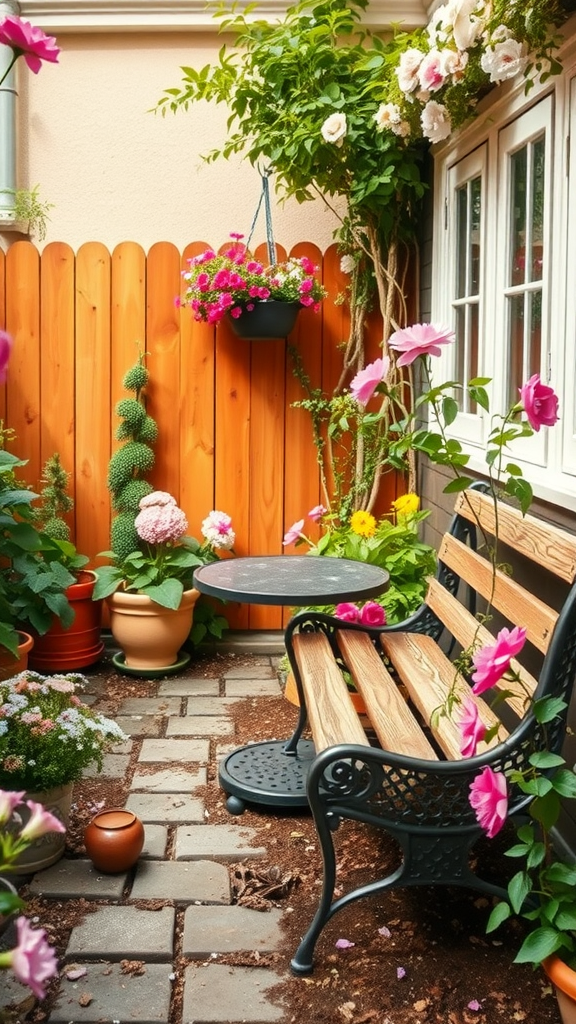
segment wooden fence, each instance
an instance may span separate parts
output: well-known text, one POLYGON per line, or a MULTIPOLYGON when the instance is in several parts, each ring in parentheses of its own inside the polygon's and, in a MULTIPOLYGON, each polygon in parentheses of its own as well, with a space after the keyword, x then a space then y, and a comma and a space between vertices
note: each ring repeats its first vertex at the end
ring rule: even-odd
MULTIPOLYGON (((0 323, 15 339, 6 386, 0 385, 0 416, 17 437, 10 450, 29 461, 23 475, 36 490, 44 461, 57 450, 70 473, 75 509, 71 520, 76 546, 92 558, 109 547, 110 502, 106 482, 108 462, 115 445, 116 402, 127 395, 120 381, 143 349, 150 374, 148 410, 160 427, 152 483, 174 495, 187 513, 191 533, 199 537, 201 520, 214 507, 232 515, 238 555, 281 553, 284 530, 321 500, 319 476, 308 413, 291 405, 304 396, 284 341, 249 342, 236 338, 225 323, 214 327, 193 322, 190 310, 175 307, 186 259, 206 248, 206 243, 191 243, 182 254, 171 243, 159 242, 146 254, 137 243, 122 242, 111 253, 99 242, 84 243, 76 253, 65 243, 50 243, 40 254, 31 242, 18 241, 0 256, 0 323)), ((346 286, 335 247, 322 254, 313 244, 301 242, 290 255, 307 255, 318 265, 329 295, 319 315, 303 309, 291 338, 314 385, 330 390, 340 376, 341 344, 347 333, 346 308, 331 301, 346 286)), ((226 613, 233 628, 272 629, 282 627, 281 609, 229 606, 226 613)), ((370 359, 378 356, 379 326, 376 317, 368 328, 370 359)), ((386 509, 395 495, 395 481, 388 476, 381 506, 386 509)))

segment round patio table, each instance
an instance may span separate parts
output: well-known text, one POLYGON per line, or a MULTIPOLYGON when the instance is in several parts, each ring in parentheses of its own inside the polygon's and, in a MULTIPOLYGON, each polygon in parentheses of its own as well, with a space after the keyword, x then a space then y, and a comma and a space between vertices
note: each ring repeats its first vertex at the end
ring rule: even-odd
MULTIPOLYGON (((225 600, 266 605, 297 606, 329 605, 345 601, 363 601, 383 593, 388 586, 389 574, 379 567, 352 560, 322 556, 279 555, 275 556, 252 556, 221 560, 196 569, 193 584, 202 593, 225 600)), ((224 759, 219 770, 219 783, 227 795, 226 807, 232 814, 242 814, 247 803, 290 809, 307 806, 306 777, 315 753, 313 741, 300 739, 294 747, 289 740, 273 740, 247 744, 235 750, 224 759)))

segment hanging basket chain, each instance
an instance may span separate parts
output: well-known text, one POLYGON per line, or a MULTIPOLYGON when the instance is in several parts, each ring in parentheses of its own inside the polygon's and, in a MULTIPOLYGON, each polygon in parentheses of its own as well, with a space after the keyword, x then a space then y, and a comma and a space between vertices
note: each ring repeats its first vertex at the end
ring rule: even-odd
POLYGON ((249 251, 252 238, 262 203, 264 203, 266 230, 266 236, 268 259, 270 265, 276 264, 276 248, 273 235, 269 185, 269 179, 272 173, 272 166, 260 172, 262 185, 261 192, 255 213, 252 222, 247 240, 246 247, 249 251))

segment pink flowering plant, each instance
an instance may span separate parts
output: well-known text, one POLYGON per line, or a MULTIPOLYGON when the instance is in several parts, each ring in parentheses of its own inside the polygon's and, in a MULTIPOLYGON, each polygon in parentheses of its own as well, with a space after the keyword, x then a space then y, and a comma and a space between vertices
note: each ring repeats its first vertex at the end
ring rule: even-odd
POLYGON ((188 268, 182 272, 185 288, 183 297, 177 304, 191 306, 195 320, 214 324, 220 321, 228 314, 236 320, 245 312, 253 310, 258 303, 271 300, 298 303, 303 307, 311 307, 317 312, 326 292, 315 276, 319 269, 306 257, 291 257, 285 261, 267 267, 251 255, 241 243, 242 235, 233 233, 231 241, 221 254, 209 249, 188 261, 188 268))
POLYGON ((124 742, 127 738, 117 724, 82 702, 80 695, 87 682, 83 675, 71 674, 46 677, 31 671, 26 671, 10 679, 0 682, 0 786, 30 792, 41 792, 79 780, 85 768, 94 763, 101 771, 103 755, 113 744, 124 742))
MULTIPOLYGON (((5 791, 0 789, 0 880, 3 874, 17 870, 16 862, 18 857, 32 842, 49 832, 65 832, 65 825, 39 803, 26 799, 24 791, 5 791), (24 824, 21 808, 26 808, 27 820, 24 824)), ((32 928, 26 917, 21 914, 16 921, 17 944, 14 948, 0 951, 0 969, 11 969, 16 979, 22 984, 30 988, 37 999, 45 998, 47 982, 57 973, 58 966, 55 952, 47 941, 45 930, 32 928)), ((0 916, 11 914, 24 908, 24 903, 16 892, 0 887, 0 916)))
POLYGON ((232 551, 235 539, 230 516, 218 510, 212 510, 202 523, 203 543, 187 535, 188 523, 185 513, 178 506, 174 497, 167 492, 154 491, 141 499, 134 525, 142 546, 119 561, 112 551, 101 554, 116 559, 113 564, 100 567, 97 571, 97 580, 93 599, 105 598, 121 586, 127 591, 145 594, 158 604, 166 608, 177 609, 180 605, 184 590, 193 587, 193 571, 201 565, 217 560, 220 551, 232 551))
MULTIPOLYGON (((530 797, 527 809, 529 820, 517 829, 517 840, 506 855, 524 862, 508 883, 508 901, 500 901, 493 909, 486 928, 490 933, 515 913, 533 924, 514 959, 537 964, 555 952, 571 966, 576 966, 576 867, 555 854, 551 834, 559 818, 562 798, 576 798, 576 775, 566 767, 562 755, 540 750, 529 755, 526 769, 504 773, 485 766, 470 786, 470 802, 480 825, 490 839, 497 835, 507 821, 510 793, 513 787, 530 797)), ((410 383, 391 385, 387 382, 387 360, 378 360, 360 372, 352 381, 349 390, 363 409, 378 398, 381 407, 365 414, 374 417, 392 416, 392 408, 402 413, 387 426, 396 438, 390 455, 401 460, 410 447, 450 470, 452 478, 443 490, 456 494, 474 482, 467 470, 469 456, 449 431, 459 409, 453 394, 465 386, 472 400, 489 413, 488 378, 474 378, 466 386, 453 381, 436 383, 431 374, 431 360, 455 340, 453 332, 444 326, 417 324, 393 333, 388 342, 401 367, 419 363, 424 387, 415 400, 405 393, 410 383), (427 424, 421 426, 424 410, 428 410, 427 424)), ((503 495, 517 502, 524 514, 532 502, 532 489, 518 464, 509 457, 509 447, 517 438, 530 437, 558 421, 558 399, 552 387, 542 382, 538 373, 533 375, 519 388, 518 398, 504 414, 492 416, 485 458, 489 490, 494 502, 503 495)), ((495 705, 511 694, 518 695, 544 731, 565 708, 564 701, 551 697, 534 699, 524 684, 516 660, 527 640, 525 627, 501 628, 492 643, 485 645, 475 642, 457 658, 457 669, 469 678, 472 692, 495 705)), ((498 739, 499 725, 488 728, 480 721, 475 701, 450 695, 446 705, 437 714, 449 714, 460 724, 462 757, 474 757, 480 744, 498 739)), ((491 542, 477 522, 487 547, 494 574, 498 566, 498 529, 491 542)), ((489 603, 478 623, 490 621, 491 609, 489 603)))
POLYGON ((18 59, 21 55, 28 67, 34 74, 38 73, 44 61, 54 63, 58 61, 59 50, 54 37, 48 36, 40 29, 15 15, 7 15, 0 22, 0 45, 4 45, 11 50, 7 65, 0 69, 0 86, 3 82, 18 59))

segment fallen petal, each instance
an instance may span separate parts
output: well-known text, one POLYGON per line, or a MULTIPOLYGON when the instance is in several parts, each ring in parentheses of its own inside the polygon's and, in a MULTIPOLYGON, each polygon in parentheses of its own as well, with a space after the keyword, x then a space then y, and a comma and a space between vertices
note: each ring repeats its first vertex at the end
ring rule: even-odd
POLYGON ((347 949, 352 947, 356 944, 344 938, 339 938, 335 944, 337 949, 347 949))
POLYGON ((88 970, 84 967, 80 968, 72 969, 66 971, 66 976, 67 980, 74 981, 82 977, 86 976, 88 970))
POLYGON ((406 970, 402 967, 397 967, 396 971, 397 979, 398 980, 400 980, 404 978, 406 974, 406 970))
POLYGON ((379 927, 378 932, 382 937, 387 939, 391 937, 391 933, 389 929, 385 926, 384 926, 380 928, 379 927))
POLYGON ((467 1004, 467 1008, 474 1011, 480 1011, 482 1007, 481 1008, 481 1004, 476 1000, 474 999, 467 1004))

